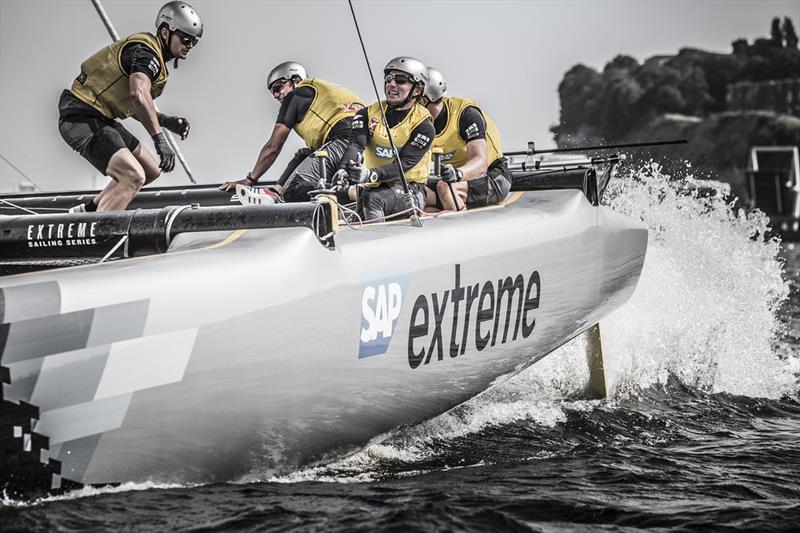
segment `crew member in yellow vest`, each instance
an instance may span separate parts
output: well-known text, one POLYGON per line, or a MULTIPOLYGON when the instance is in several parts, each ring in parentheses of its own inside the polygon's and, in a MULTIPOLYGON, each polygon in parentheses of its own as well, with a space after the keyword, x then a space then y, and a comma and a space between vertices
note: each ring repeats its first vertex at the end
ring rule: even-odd
POLYGON ((401 164, 415 207, 421 210, 425 205, 425 184, 428 179, 434 130, 430 113, 418 101, 424 90, 422 75, 426 67, 418 60, 407 56, 400 56, 389 61, 384 70, 384 88, 386 100, 375 103, 356 114, 353 120, 353 143, 349 152, 345 157, 350 181, 359 184, 359 194, 352 188, 337 193, 340 202, 358 198, 359 209, 365 220, 378 220, 408 209, 405 202, 400 169, 401 164), (399 163, 392 149, 386 125, 399 155, 399 163), (363 151, 363 165, 359 156, 363 151), (385 124, 381 108, 385 114, 385 124))
POLYGON ((306 69, 298 63, 290 61, 280 64, 271 70, 267 77, 267 87, 274 97, 280 104, 277 120, 270 137, 262 148, 252 169, 245 178, 237 181, 227 181, 220 186, 220 190, 233 190, 237 184, 254 186, 262 175, 271 167, 281 151, 292 129, 305 141, 306 147, 298 151, 274 187, 262 191, 268 194, 280 194, 279 201, 294 202, 310 201, 309 192, 320 188, 320 165, 312 153, 317 150, 327 151, 326 174, 331 177, 341 166, 342 156, 350 144, 353 114, 364 107, 362 100, 350 90, 321 79, 307 79, 306 69))
POLYGON ((153 101, 162 93, 169 75, 167 62, 174 59, 175 69, 179 59, 185 59, 203 33, 203 25, 199 16, 189 4, 181 1, 170 1, 161 8, 156 19, 156 34, 139 33, 128 36, 100 50, 83 62, 79 76, 74 80, 71 89, 63 91, 59 103, 59 133, 68 144, 102 173, 113 179, 104 190, 86 203, 72 208, 71 212, 122 210, 126 208, 141 187, 157 178, 161 172, 172 172, 175 162, 175 153, 166 140, 162 127, 172 131, 185 140, 189 132, 189 122, 184 118, 157 113, 153 101), (151 136, 160 162, 117 120, 132 117, 140 122, 151 136))
POLYGON ((445 80, 439 70, 428 67, 425 77, 426 85, 423 99, 434 120, 436 135, 432 146, 443 149, 442 179, 437 181, 433 193, 429 187, 428 204, 447 210, 458 210, 501 203, 507 196, 513 179, 502 151, 499 133, 494 123, 477 104, 467 99, 446 96, 447 88, 445 80))

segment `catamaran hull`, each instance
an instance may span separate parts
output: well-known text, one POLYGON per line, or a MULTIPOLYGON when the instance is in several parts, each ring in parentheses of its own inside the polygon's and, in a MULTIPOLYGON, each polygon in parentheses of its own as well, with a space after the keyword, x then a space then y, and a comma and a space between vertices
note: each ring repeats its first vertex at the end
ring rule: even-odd
POLYGON ((578 190, 515 193, 505 206, 427 220, 421 230, 404 221, 339 231, 334 249, 328 249, 305 227, 178 235, 166 254, 102 264, 0 278, 0 348, 9 383, 2 384, 5 401, 37 409, 37 417, 14 428, 14 438, 47 437, 37 456, 43 464, 61 462, 60 477, 89 484, 130 481, 203 482, 233 480, 249 473, 262 476, 289 470, 333 448, 359 443, 398 425, 414 423, 442 412, 486 389, 498 377, 524 368, 602 319, 631 297, 643 265, 647 240, 645 227, 604 207, 593 207, 578 190))

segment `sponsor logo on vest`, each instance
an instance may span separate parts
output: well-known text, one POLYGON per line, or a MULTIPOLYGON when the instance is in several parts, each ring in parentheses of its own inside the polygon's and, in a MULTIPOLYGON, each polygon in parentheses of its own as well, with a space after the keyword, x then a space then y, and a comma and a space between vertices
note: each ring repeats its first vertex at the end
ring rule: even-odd
MULTIPOLYGON (((370 121, 368 125, 368 129, 370 133, 374 133, 375 130, 379 124, 379 120, 377 117, 373 117, 370 121)), ((357 129, 356 125, 354 123, 353 129, 357 129)))
POLYGON ((365 107, 362 104, 358 103, 347 103, 342 106, 342 110, 346 112, 356 112, 365 107))
POLYGON ((413 146, 421 149, 426 147, 430 143, 431 139, 427 136, 418 132, 410 143, 413 146))
POLYGON ((403 297, 408 280, 407 278, 377 280, 365 285, 362 292, 361 307, 361 329, 359 343, 359 358, 363 358, 387 353, 402 307, 403 297))
POLYGON ((408 361, 412 369, 444 359, 445 342, 449 337, 448 356, 454 358, 464 354, 468 346, 474 343, 475 349, 480 352, 488 346, 516 341, 518 337, 527 338, 533 333, 536 324, 535 313, 539 306, 541 290, 540 274, 535 270, 526 275, 518 274, 498 279, 496 284, 492 281, 479 282, 462 287, 460 265, 456 263, 454 287, 441 293, 422 294, 417 297, 411 312, 408 333, 408 361), (449 309, 452 316, 452 323, 446 324, 444 318, 449 309))
POLYGON ((28 247, 46 247, 75 246, 92 245, 96 244, 96 230, 97 222, 73 222, 71 223, 43 224, 29 224, 27 232, 28 247))
POLYGON ((378 158, 385 159, 392 159, 394 155, 393 151, 390 147, 376 146, 375 153, 378 158))

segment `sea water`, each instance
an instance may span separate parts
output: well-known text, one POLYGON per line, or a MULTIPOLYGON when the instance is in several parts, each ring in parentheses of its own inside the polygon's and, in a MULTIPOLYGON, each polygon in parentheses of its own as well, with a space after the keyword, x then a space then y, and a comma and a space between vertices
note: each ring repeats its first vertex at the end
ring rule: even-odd
POLYGON ((794 530, 800 514, 800 246, 771 237, 766 216, 741 210, 720 188, 694 179, 690 165, 670 176, 655 162, 642 162, 621 171, 606 191, 604 204, 646 223, 651 233, 642 276, 631 300, 601 323, 608 395, 606 400, 585 400, 588 375, 583 338, 576 339, 521 373, 498 380, 491 389, 444 414, 415 426, 397 428, 358 448, 333 451, 321 461, 276 479, 256 468, 235 483, 193 486, 127 484, 112 488, 92 488, 34 501, 4 499, 0 512, 2 531, 34 529, 49 531, 189 530, 193 531, 314 529, 329 530, 518 530, 559 531, 650 528, 689 529, 794 530))

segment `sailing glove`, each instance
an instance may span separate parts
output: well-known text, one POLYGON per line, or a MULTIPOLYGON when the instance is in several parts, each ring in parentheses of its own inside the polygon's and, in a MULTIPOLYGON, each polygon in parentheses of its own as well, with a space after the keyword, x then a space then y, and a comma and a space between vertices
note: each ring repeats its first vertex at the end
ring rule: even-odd
POLYGON ((171 172, 174 168, 176 154, 167 142, 164 132, 160 132, 157 134, 152 136, 152 138, 156 151, 160 157, 160 162, 159 167, 164 172, 171 172))
POLYGON ((187 119, 180 117, 172 116, 160 113, 159 112, 158 117, 159 125, 180 136, 183 141, 189 136, 190 125, 187 119))
POLYGON ((349 182, 359 184, 368 183, 375 183, 378 177, 375 171, 365 167, 362 164, 354 162, 349 162, 346 166, 349 182))
POLYGON ((452 164, 444 164, 441 169, 441 178, 444 182, 449 183, 453 183, 458 182, 460 178, 459 173, 452 164))

